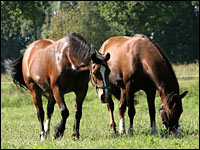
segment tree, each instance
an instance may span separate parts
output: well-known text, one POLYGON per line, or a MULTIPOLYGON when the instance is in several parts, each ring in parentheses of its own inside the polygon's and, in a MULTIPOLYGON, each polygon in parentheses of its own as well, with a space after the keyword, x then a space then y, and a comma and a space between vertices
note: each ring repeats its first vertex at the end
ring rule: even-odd
MULTIPOLYGON (((24 2, 18 1, 1 1, 1 54, 1 62, 2 62, 7 58, 11 58, 13 59, 19 57, 20 53, 21 50, 26 48, 27 45, 31 42, 38 39, 40 35, 40 28, 43 23, 44 13, 43 13, 45 8, 48 7, 48 3, 44 2, 39 2, 33 1, 35 2, 28 1, 24 2)), ((2 65, 1 67, 1 71, 2 69, 2 65)))
POLYGON ((150 35, 155 30, 159 29, 159 24, 164 23, 168 24, 172 18, 174 18, 176 15, 180 10, 178 6, 180 6, 185 7, 179 2, 164 1, 166 2, 154 1, 110 1, 104 2, 100 1, 99 3, 101 15, 105 17, 105 19, 109 22, 111 27, 115 29, 117 34, 126 35, 133 35, 137 33, 141 33, 146 35, 150 35), (172 7, 172 5, 176 6, 177 7, 172 7))
POLYGON ((48 5, 48 3, 47 2, 29 1, 24 2, 16 1, 2 1, 1 4, 1 11, 2 15, 1 16, 2 22, 1 26, 6 27, 10 29, 10 33, 9 36, 11 36, 15 34, 19 27, 23 26, 23 28, 21 28, 21 32, 22 36, 26 37, 28 32, 29 33, 31 32, 29 30, 33 31, 34 35, 34 40, 37 40, 38 38, 38 29, 42 23, 42 22, 44 18, 44 10, 48 5), (34 28, 33 29, 33 30, 30 29, 34 28))
POLYGON ((51 15, 50 22, 49 24, 47 23, 43 25, 43 33, 42 31, 43 38, 55 37, 56 38, 61 38, 66 35, 73 33, 71 32, 76 32, 80 34, 84 37, 92 44, 98 49, 101 45, 108 37, 109 33, 108 33, 110 30, 105 20, 100 14, 98 7, 98 3, 94 1, 78 1, 77 3, 73 3, 69 4, 69 2, 62 3, 62 4, 66 4, 67 8, 65 6, 65 9, 61 8, 57 11, 56 15, 54 14, 51 15))
POLYGON ((153 38, 164 50, 167 55, 171 61, 175 62, 179 61, 180 62, 190 62, 194 60, 199 58, 199 2, 195 1, 155 1, 108 1, 104 2, 100 1, 99 3, 101 15, 108 21, 109 25, 112 30, 113 35, 126 35, 131 36, 137 33, 144 34, 149 37, 153 38))
POLYGON ((179 12, 175 18, 173 18, 169 24, 161 24, 160 26, 160 30, 157 30, 154 35, 154 39, 159 43, 161 47, 163 47, 169 58, 172 62, 177 63, 192 62, 199 59, 199 14, 197 8, 198 10, 198 4, 197 2, 194 6, 191 2, 187 1, 189 2, 184 2, 185 7, 179 12))

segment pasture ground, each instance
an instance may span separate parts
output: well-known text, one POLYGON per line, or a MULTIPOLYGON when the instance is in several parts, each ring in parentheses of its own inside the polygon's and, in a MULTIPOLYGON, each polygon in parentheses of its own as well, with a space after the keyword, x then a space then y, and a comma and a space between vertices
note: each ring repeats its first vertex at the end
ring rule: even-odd
MULTIPOLYGON (((78 140, 73 139, 71 135, 73 130, 74 115, 75 95, 71 93, 65 95, 65 101, 70 113, 68 120, 67 118, 66 129, 63 138, 61 139, 54 140, 53 136, 54 132, 54 127, 61 119, 60 111, 56 103, 54 113, 52 117, 50 137, 44 142, 39 141, 40 124, 39 123, 36 115, 36 111, 29 92, 18 88, 13 84, 1 84, 1 148, 4 149, 62 149, 81 149, 79 148, 90 149, 98 148, 107 149, 186 149, 199 149, 199 78, 193 79, 179 79, 180 91, 181 93, 188 89, 189 92, 183 100, 183 112, 180 119, 181 129, 180 135, 173 135, 168 133, 161 121, 161 117, 159 116, 158 111, 161 101, 157 93, 155 102, 156 108, 156 117, 158 133, 157 135, 150 135, 149 129, 150 123, 146 96, 143 91, 136 92, 136 99, 140 102, 136 106, 136 115, 134 121, 134 136, 129 136, 126 134, 122 136, 116 135, 111 135, 109 131, 109 115, 106 104, 102 104, 98 98, 94 88, 90 84, 86 98, 83 104, 83 113, 80 125, 80 139, 78 140)), ((173 66, 174 69, 177 76, 182 76, 199 75, 199 64, 192 64, 188 65, 183 65, 173 66)), ((114 98, 115 108, 114 116, 118 131, 119 123, 118 106, 119 102, 114 98)), ((5 75, 1 75, 1 82, 11 82, 10 76, 5 75)), ((128 116, 126 111, 125 119, 126 125, 126 132, 128 128, 128 116)), ((46 113, 47 99, 43 98, 43 105, 46 113)))

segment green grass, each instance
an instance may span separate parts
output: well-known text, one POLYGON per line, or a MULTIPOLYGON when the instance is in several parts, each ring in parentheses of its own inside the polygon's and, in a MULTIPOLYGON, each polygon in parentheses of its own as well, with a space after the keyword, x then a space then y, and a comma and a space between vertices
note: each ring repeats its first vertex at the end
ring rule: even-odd
MULTIPOLYGON (((179 80, 180 88, 181 92, 188 90, 189 92, 187 96, 183 100, 183 112, 180 119, 181 128, 181 132, 178 136, 167 133, 164 126, 161 121, 161 118, 158 113, 159 106, 161 101, 157 93, 156 100, 156 117, 158 133, 156 136, 150 135, 149 128, 149 119, 148 108, 145 94, 141 91, 136 94, 136 99, 140 101, 136 106, 136 115, 134 121, 134 135, 130 136, 126 135, 122 136, 116 135, 110 135, 109 126, 110 119, 106 104, 102 104, 98 98, 94 88, 90 85, 86 98, 83 104, 83 113, 80 126, 80 139, 75 141, 72 137, 74 118, 75 95, 71 93, 65 95, 65 101, 70 113, 68 120, 67 118, 66 129, 63 138, 61 139, 54 140, 53 136, 54 132, 53 130, 55 125, 59 122, 61 118, 60 111, 57 104, 55 106, 55 110, 53 116, 52 116, 50 137, 44 142, 39 141, 40 126, 32 100, 31 95, 28 91, 21 90, 13 84, 5 84, 1 85, 1 148, 4 149, 24 149, 58 149, 69 148, 74 149, 83 148, 92 149, 96 148, 115 149, 161 149, 199 149, 199 79, 193 79, 191 80, 179 80)), ((118 101, 114 98, 115 108, 114 116, 118 131, 119 123, 118 101)), ((10 77, 4 75, 2 76, 2 81, 11 81, 10 77)), ((126 132, 128 128, 128 116, 126 111, 125 119, 126 125, 126 132)), ((44 109, 46 113, 47 99, 44 98, 43 102, 44 109)), ((180 72, 179 67, 175 66, 176 69, 179 69, 179 74, 185 74, 180 72)))

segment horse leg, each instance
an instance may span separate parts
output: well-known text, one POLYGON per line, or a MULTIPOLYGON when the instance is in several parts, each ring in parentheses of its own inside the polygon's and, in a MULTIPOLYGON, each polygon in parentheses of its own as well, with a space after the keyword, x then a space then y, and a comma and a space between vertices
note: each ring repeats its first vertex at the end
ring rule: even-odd
POLYGON ((134 132, 133 127, 133 121, 136 111, 135 112, 134 101, 133 100, 129 100, 128 103, 128 109, 129 123, 128 133, 129 135, 133 135, 133 130, 134 132))
POLYGON ((122 136, 123 133, 124 135, 126 131, 125 130, 125 121, 124 114, 126 110, 126 90, 122 88, 121 89, 121 96, 119 106, 119 113, 120 119, 119 128, 119 132, 122 136))
POLYGON ((107 107, 110 114, 110 128, 112 133, 116 134, 117 133, 116 129, 116 125, 114 119, 113 110, 114 112, 114 103, 111 97, 111 101, 110 99, 109 103, 107 103, 107 107))
POLYGON ((75 138, 79 139, 79 134, 80 136, 79 131, 80 122, 82 115, 82 105, 84 100, 87 93, 87 91, 88 87, 85 87, 84 89, 74 93, 76 93, 76 97, 75 112, 75 117, 73 129, 73 134, 71 135, 75 138))
POLYGON ((64 100, 64 95, 62 94, 61 96, 61 94, 58 87, 56 86, 52 88, 53 93, 54 95, 54 99, 55 97, 56 102, 58 105, 61 111, 62 120, 55 126, 55 132, 54 136, 56 140, 59 137, 63 137, 65 128, 66 120, 68 118, 69 114, 69 112, 67 108, 64 100))
POLYGON ((130 80, 128 83, 127 81, 126 88, 126 99, 128 107, 129 124, 128 133, 129 135, 133 135, 133 130, 134 132, 133 127, 133 121, 136 111, 135 112, 134 99, 134 94, 132 90, 131 90, 132 88, 130 80))
POLYGON ((50 123, 51 117, 53 113, 54 109, 54 106, 56 102, 54 98, 52 92, 49 96, 48 100, 47 109, 47 118, 44 128, 46 134, 49 135, 50 133, 50 123))
POLYGON ((36 107, 38 120, 40 121, 41 128, 40 135, 40 139, 41 141, 45 141, 46 139, 46 134, 45 136, 43 121, 44 123, 44 112, 42 104, 42 100, 41 91, 35 86, 33 85, 31 86, 34 86, 33 89, 34 90, 31 90, 33 102, 35 106, 36 107))
POLYGON ((155 115, 155 96, 156 92, 155 88, 154 90, 150 89, 152 90, 146 91, 148 104, 149 109, 150 121, 150 131, 152 134, 156 134, 157 132, 156 126, 155 115))

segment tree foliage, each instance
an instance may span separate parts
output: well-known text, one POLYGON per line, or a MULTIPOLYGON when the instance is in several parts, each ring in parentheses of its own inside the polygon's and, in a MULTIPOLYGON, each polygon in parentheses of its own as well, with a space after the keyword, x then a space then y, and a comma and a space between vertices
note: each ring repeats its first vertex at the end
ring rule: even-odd
POLYGON ((48 4, 49 3, 40 1, 41 2, 35 1, 28 1, 24 2, 16 1, 1 1, 1 18, 2 22, 1 23, 1 27, 2 27, 9 30, 10 31, 9 36, 14 36, 17 31, 20 27, 21 32, 20 32, 23 37, 27 37, 32 31, 33 33, 34 40, 37 40, 39 36, 38 29, 42 24, 44 22, 42 21, 44 18, 44 10, 47 6, 48 8, 48 4))
POLYGON ((199 13, 194 9, 198 9, 197 6, 199 5, 194 5, 190 2, 185 2, 185 7, 183 7, 179 13, 167 24, 161 24, 159 30, 156 31, 154 35, 154 39, 160 44, 160 46, 164 48, 164 50, 171 61, 175 63, 181 63, 194 61, 198 59, 199 59, 199 13))
MULTIPOLYGON (((40 38, 41 27, 43 23, 43 20, 45 16, 44 13, 44 8, 45 10, 47 6, 48 8, 48 3, 41 1, 28 1, 24 2, 20 1, 1 1, 1 54, 1 62, 2 62, 7 58, 17 58, 20 54, 21 49, 25 49, 28 44, 40 38)), ((2 71, 2 66, 1 69, 2 71)))
POLYGON ((56 13, 51 15, 53 16, 50 19, 50 23, 47 22, 47 23, 43 25, 43 30, 42 34, 44 38, 53 37, 61 38, 64 36, 73 32, 77 32, 83 36, 96 47, 99 48, 100 46, 108 37, 109 28, 104 18, 100 16, 100 13, 98 9, 98 3, 94 1, 88 2, 90 1, 84 2, 86 1, 79 1, 76 3, 65 2, 67 8, 63 9, 63 8, 56 10, 56 13))
POLYGON ((163 48, 165 52, 169 57, 171 61, 175 62, 189 62, 196 59, 199 59, 199 3, 195 1, 191 2, 175 1, 128 1, 107 1, 105 2, 101 1, 99 2, 101 14, 108 22, 113 34, 116 35, 127 35, 131 36, 137 33, 144 34, 152 38, 163 48))

